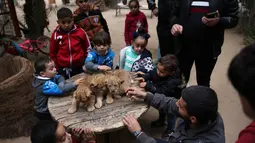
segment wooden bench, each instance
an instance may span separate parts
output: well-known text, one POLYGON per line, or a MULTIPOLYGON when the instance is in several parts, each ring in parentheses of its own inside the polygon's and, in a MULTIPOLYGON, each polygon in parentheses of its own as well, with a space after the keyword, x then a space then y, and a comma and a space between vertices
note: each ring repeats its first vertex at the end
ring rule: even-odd
MULTIPOLYGON (((124 3, 121 1, 120 2, 117 0, 117 5, 115 9, 116 9, 116 16, 117 18, 118 14, 121 14, 121 9, 129 9, 128 4, 124 5, 126 4, 122 4, 124 3)), ((148 9, 148 5, 140 5, 140 10, 149 10, 151 9, 148 9)), ((153 16, 153 13, 151 12, 150 18, 154 17, 153 16)))

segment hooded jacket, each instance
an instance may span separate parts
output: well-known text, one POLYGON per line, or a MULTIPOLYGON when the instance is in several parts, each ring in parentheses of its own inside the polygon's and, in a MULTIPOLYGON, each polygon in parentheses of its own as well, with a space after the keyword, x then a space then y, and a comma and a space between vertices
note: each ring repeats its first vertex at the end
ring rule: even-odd
POLYGON ((51 96, 61 96, 62 94, 67 92, 75 88, 75 85, 71 82, 65 82, 65 80, 63 76, 57 75, 55 77, 51 79, 44 77, 39 76, 35 76, 32 82, 32 86, 36 89, 35 106, 36 113, 37 112, 45 114, 49 113, 47 104, 48 102, 48 98, 51 96))
POLYGON ((133 52, 134 52, 133 47, 134 46, 128 46, 122 49, 121 48, 120 55, 120 60, 119 65, 120 63, 120 69, 125 69, 123 68, 127 65, 124 64, 127 64, 126 59, 130 59, 134 60, 134 61, 131 66, 131 72, 136 72, 140 71, 146 73, 152 70, 153 70, 154 66, 152 59, 152 55, 150 51, 146 49, 142 52, 142 54, 138 56, 138 59, 131 59, 133 58, 129 56, 128 53, 133 52))
POLYGON ((179 98, 177 94, 175 92, 179 85, 181 85, 181 82, 179 69, 177 70, 175 74, 170 76, 164 77, 162 77, 158 76, 156 67, 155 69, 144 75, 143 77, 146 83, 145 90, 154 94, 157 93, 163 94, 169 97, 172 97, 179 98))
POLYGON ((90 3, 88 12, 87 14, 81 11, 79 8, 75 10, 73 15, 74 19, 74 23, 78 25, 80 27, 85 30, 88 35, 90 41, 92 41, 95 34, 100 31, 103 30, 110 35, 107 23, 102 14, 100 10, 92 4, 91 5, 90 3))
POLYGON ((139 13, 135 14, 135 15, 130 12, 130 13, 126 15, 125 24, 125 29, 124 33, 126 45, 131 45, 133 37, 133 32, 135 32, 137 30, 138 26, 138 24, 140 24, 139 26, 143 27, 144 28, 146 33, 148 33, 148 26, 147 19, 143 12, 139 11, 137 12, 139 13))
POLYGON ((255 121, 254 121, 249 125, 245 128, 245 129, 240 132, 238 140, 237 139, 236 143, 254 143, 255 141, 255 121))
POLYGON ((94 72, 98 71, 98 66, 101 65, 105 65, 112 68, 113 66, 114 53, 111 49, 111 48, 108 49, 107 54, 102 56, 103 55, 99 55, 97 51, 93 48, 91 52, 90 51, 85 61, 85 66, 88 71, 90 71, 94 72))
POLYGON ((51 58, 55 63, 57 69, 61 68, 65 68, 80 67, 82 66, 87 55, 87 53, 91 48, 90 42, 86 33, 83 29, 79 28, 75 25, 74 25, 73 29, 68 32, 64 32, 59 26, 56 28, 52 34, 50 42, 50 56, 51 58))
MULTIPOLYGON (((175 132, 174 132, 168 136, 170 136, 168 142, 171 143, 225 143, 225 139, 224 124, 221 116, 218 112, 217 117, 214 121, 199 127, 191 129, 192 128, 186 128, 188 123, 181 119, 180 120, 176 128, 175 132)), ((173 114, 179 116, 179 109, 176 104, 177 100, 177 99, 170 97, 165 97, 164 95, 160 94, 154 94, 148 93, 144 101, 149 105, 161 111, 161 110, 165 112, 167 114, 173 114)), ((157 143, 157 142, 154 138, 147 136, 144 132, 137 137, 138 142, 141 143, 157 143)))

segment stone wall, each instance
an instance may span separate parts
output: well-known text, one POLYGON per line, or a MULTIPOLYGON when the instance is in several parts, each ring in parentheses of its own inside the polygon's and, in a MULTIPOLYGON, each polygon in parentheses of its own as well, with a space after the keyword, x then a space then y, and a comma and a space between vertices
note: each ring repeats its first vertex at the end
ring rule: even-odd
POLYGON ((14 36, 15 36, 14 26, 13 25, 13 21, 12 21, 10 13, 8 13, 10 10, 9 11, 8 0, 0 0, 0 29, 1 35, 3 32, 3 31, 1 31, 3 29, 3 25, 9 20, 9 22, 4 26, 4 32, 7 35, 14 36))

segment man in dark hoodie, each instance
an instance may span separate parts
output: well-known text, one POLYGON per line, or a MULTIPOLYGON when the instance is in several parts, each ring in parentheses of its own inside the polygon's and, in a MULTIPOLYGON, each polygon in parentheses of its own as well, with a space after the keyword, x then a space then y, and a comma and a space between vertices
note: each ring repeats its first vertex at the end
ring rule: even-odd
POLYGON ((34 66, 35 70, 35 77, 33 81, 32 86, 36 89, 35 106, 35 116, 40 120, 52 120, 51 116, 49 112, 47 103, 50 96, 60 96, 64 93, 65 93, 73 89, 81 82, 82 78, 78 79, 74 82, 65 82, 65 81, 64 77, 60 75, 55 75, 57 74, 54 62, 50 58, 46 58, 42 57, 44 58, 40 58, 35 62, 34 66))
POLYGON ((149 105, 159 110, 163 110, 167 114, 174 114, 182 118, 178 123, 174 132, 169 135, 169 141, 157 140, 148 136, 142 131, 140 126, 136 119, 132 115, 128 115, 122 120, 132 134, 134 135, 139 143, 189 143, 225 143, 224 126, 221 116, 218 112, 218 102, 217 95, 214 90, 208 87, 202 86, 190 86, 182 91, 182 97, 178 100, 174 98, 170 97, 166 97, 162 94, 154 94, 142 91, 141 89, 135 88, 129 88, 127 91, 127 96, 135 99, 138 98, 143 99, 149 105))
POLYGON ((190 77, 190 71, 194 62, 196 67, 197 84, 210 87, 210 78, 218 57, 220 55, 222 46, 224 41, 224 33, 225 29, 234 28, 238 23, 238 0, 180 0, 180 5, 173 8, 177 9, 172 11, 176 12, 171 24, 172 26, 171 32, 174 36, 178 36, 180 41, 181 47, 178 57, 181 72, 184 76, 187 83, 190 77))
POLYGON ((228 71, 228 77, 232 84, 239 93, 239 95, 242 105, 244 113, 251 119, 253 120, 250 125, 248 125, 245 129, 240 132, 239 137, 236 143, 254 143, 255 141, 255 89, 255 83, 254 85, 255 77, 255 43, 251 45, 246 47, 232 59, 228 71))
POLYGON ((164 56, 168 54, 175 54, 176 50, 174 48, 177 46, 175 45, 174 44, 174 37, 171 33, 171 25, 174 12, 173 10, 177 10, 173 8, 178 4, 177 0, 158 0, 158 9, 156 6, 155 0, 147 0, 148 6, 151 11, 152 9, 153 14, 158 17, 157 32, 159 44, 160 54, 162 56, 164 56))

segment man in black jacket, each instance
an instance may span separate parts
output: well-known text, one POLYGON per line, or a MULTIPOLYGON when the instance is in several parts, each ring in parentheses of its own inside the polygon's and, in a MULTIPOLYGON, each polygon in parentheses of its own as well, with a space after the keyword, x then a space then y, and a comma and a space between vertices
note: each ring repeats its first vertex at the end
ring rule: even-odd
POLYGON ((158 17, 157 31, 159 43, 160 53, 162 57, 168 54, 175 54, 174 43, 174 37, 171 33, 171 21, 173 17, 173 11, 177 0, 159 0, 158 3, 158 9, 156 6, 155 0, 147 0, 148 6, 151 11, 152 9, 153 14, 158 17))
POLYGON ((210 78, 218 57, 220 55, 222 46, 224 41, 224 30, 230 28, 234 28, 238 23, 238 0, 180 0, 178 5, 175 9, 175 15, 172 20, 172 26, 171 33, 175 36, 179 35, 181 47, 180 51, 178 56, 180 65, 180 69, 185 78, 187 83, 189 81, 190 73, 194 61, 196 66, 197 81, 198 85, 210 86, 210 78), (214 12, 213 14, 207 14, 214 12))
POLYGON ((123 119, 124 124, 126 125, 128 129, 136 138, 139 143, 225 143, 224 126, 221 116, 218 112, 218 102, 217 95, 214 90, 208 87, 202 86, 192 86, 183 90, 182 97, 178 100, 174 98, 170 97, 166 97, 162 94, 157 94, 147 93, 137 88, 129 88, 126 96, 137 98, 144 99, 144 102, 153 107, 159 110, 163 110, 167 114, 173 114, 177 116, 181 117, 178 123, 174 132, 169 135, 169 141, 156 140, 153 138, 146 135, 142 130, 139 124, 136 119, 132 116, 128 115, 123 119))

